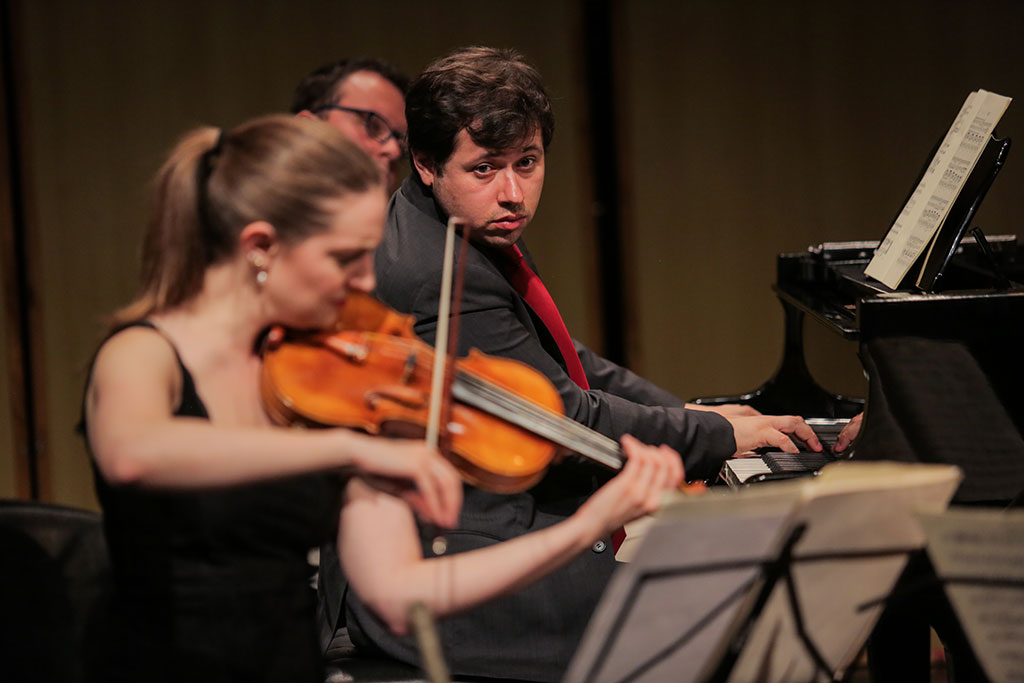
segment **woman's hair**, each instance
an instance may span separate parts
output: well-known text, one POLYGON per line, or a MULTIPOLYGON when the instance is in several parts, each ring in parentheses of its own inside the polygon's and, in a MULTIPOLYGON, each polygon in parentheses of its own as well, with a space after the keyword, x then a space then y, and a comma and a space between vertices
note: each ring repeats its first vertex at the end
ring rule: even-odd
POLYGON ((267 221, 284 243, 293 243, 327 228, 332 215, 327 208, 327 201, 380 186, 383 181, 374 162, 331 126, 315 120, 278 115, 255 119, 230 130, 206 127, 190 131, 179 141, 157 175, 142 247, 139 297, 114 315, 115 325, 180 305, 199 293, 207 267, 229 258, 235 251, 240 230, 252 222, 267 221))

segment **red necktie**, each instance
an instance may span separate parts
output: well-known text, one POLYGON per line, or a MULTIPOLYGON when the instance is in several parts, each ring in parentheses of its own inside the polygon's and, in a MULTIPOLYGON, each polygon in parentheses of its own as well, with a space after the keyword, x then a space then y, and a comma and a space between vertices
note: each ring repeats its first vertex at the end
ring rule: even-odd
POLYGON ((529 267, 517 245, 513 245, 502 249, 507 258, 505 275, 518 293, 538 316, 552 336, 564 360, 569 377, 584 390, 589 389, 589 384, 569 333, 550 294, 540 279, 529 267))
MULTIPOLYGON (((570 336, 553 300, 540 278, 530 269, 517 245, 513 245, 502 250, 507 258, 505 272, 506 276, 517 292, 539 317, 554 339, 565 362, 568 375, 579 386, 584 390, 589 389, 589 384, 570 336)), ((617 551, 626 536, 624 529, 620 528, 611 534, 613 552, 617 551)))

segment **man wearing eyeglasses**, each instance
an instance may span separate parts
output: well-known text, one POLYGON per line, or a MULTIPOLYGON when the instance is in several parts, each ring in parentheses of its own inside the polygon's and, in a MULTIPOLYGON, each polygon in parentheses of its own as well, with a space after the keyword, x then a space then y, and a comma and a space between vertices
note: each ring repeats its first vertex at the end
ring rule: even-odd
POLYGON ((378 164, 385 176, 389 190, 394 188, 405 151, 406 126, 404 93, 409 80, 394 66, 382 60, 371 58, 341 59, 323 66, 310 73, 297 86, 293 99, 291 110, 296 116, 322 119, 337 129, 369 155, 378 164))

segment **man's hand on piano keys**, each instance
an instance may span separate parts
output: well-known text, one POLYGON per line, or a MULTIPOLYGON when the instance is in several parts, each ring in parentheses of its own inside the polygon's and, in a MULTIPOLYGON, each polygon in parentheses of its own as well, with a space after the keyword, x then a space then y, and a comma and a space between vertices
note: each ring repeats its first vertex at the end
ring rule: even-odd
POLYGON ((863 416, 863 413, 859 413, 851 419, 839 434, 833 446, 833 452, 838 453, 845 451, 857 436, 859 432, 863 416))
POLYGON ((684 406, 688 409, 699 410, 718 413, 720 415, 727 418, 757 416, 761 415, 761 413, 749 405, 735 404, 726 404, 714 406, 688 403, 684 406))
POLYGON ((760 415, 751 417, 727 417, 733 428, 737 449, 735 456, 763 447, 775 447, 785 452, 796 453, 800 451, 788 435, 795 436, 809 451, 822 452, 822 445, 814 432, 800 416, 764 416, 760 415))

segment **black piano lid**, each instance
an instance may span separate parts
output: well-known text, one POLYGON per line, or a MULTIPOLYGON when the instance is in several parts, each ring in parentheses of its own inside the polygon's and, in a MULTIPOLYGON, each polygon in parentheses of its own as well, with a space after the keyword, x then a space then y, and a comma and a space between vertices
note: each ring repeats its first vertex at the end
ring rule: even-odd
POLYGON ((923 255, 896 291, 863 275, 879 241, 827 242, 799 253, 779 254, 775 290, 785 313, 785 338, 780 368, 764 385, 742 396, 696 399, 701 404, 748 403, 764 412, 849 417, 865 408, 863 399, 830 394, 811 377, 803 356, 803 319, 808 316, 848 340, 857 341, 869 380, 869 400, 855 454, 860 458, 951 462, 964 468, 967 478, 956 500, 966 503, 996 503, 1017 495, 1024 487, 1024 288, 1015 282, 1005 289, 995 270, 1024 283, 1024 268, 1018 261, 1018 239, 1013 234, 988 237, 992 254, 985 254, 976 239, 964 236, 1005 159, 1011 142, 992 137, 941 227, 930 256, 923 255), (919 273, 925 290, 916 288, 919 273))

